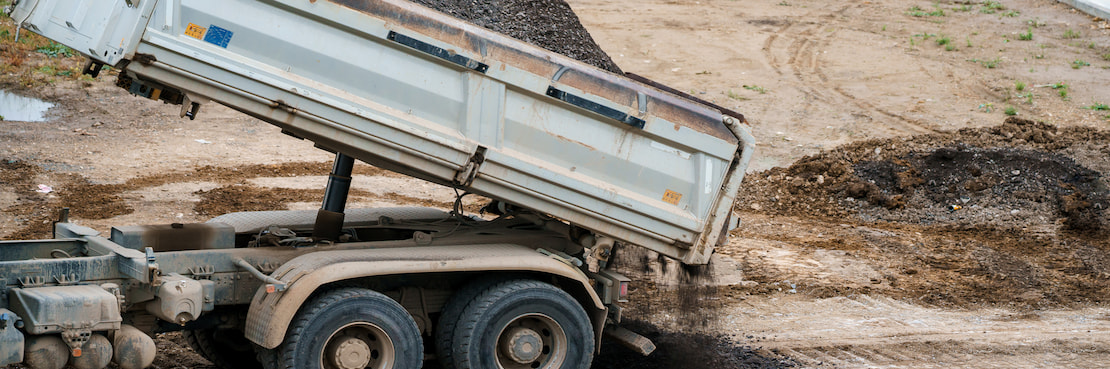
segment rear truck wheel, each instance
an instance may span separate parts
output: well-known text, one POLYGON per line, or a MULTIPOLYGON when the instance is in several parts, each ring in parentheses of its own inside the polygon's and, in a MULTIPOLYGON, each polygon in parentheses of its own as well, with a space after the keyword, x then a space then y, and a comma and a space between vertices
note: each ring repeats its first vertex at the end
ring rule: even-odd
POLYGON ((423 360, 423 346, 421 334, 413 318, 399 303, 380 293, 363 288, 340 288, 323 293, 302 307, 291 323, 284 342, 279 348, 279 368, 296 369, 394 369, 420 368, 423 360))
POLYGON ((438 321, 435 332, 435 345, 437 360, 444 369, 457 369, 453 362, 452 350, 455 346, 453 340, 455 331, 464 310, 478 295, 502 279, 495 277, 484 277, 469 282, 455 292, 444 306, 438 321))
POLYGON ((492 285, 481 293, 464 309, 454 335, 452 359, 457 369, 587 369, 591 364, 594 348, 594 337, 589 319, 585 311, 572 296, 550 284, 532 280, 512 280, 492 285))
POLYGON ((243 332, 235 329, 207 328, 208 329, 189 330, 183 331, 182 335, 186 341, 196 352, 219 368, 224 369, 262 369, 262 365, 256 357, 252 343, 246 339, 243 332))

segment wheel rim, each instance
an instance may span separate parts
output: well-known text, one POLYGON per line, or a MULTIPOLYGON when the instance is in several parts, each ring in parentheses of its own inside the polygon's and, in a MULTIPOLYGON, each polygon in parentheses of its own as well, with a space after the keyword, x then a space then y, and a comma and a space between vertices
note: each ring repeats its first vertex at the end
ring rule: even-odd
POLYGON ((515 369, 560 368, 567 357, 568 345, 566 334, 561 326, 553 319, 543 314, 529 313, 514 317, 499 333, 495 351, 499 368, 504 369, 515 369))
POLYGON ((384 330, 374 324, 363 322, 357 322, 348 324, 337 330, 328 338, 321 352, 321 367, 327 369, 359 369, 366 368, 381 369, 392 368, 395 362, 395 352, 393 343, 384 330))

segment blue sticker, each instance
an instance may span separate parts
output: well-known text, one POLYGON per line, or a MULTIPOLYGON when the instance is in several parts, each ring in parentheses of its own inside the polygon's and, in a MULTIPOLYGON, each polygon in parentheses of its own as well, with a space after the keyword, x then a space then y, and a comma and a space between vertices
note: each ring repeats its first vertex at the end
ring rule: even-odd
POLYGON ((211 24, 203 40, 226 49, 233 35, 233 32, 211 24))

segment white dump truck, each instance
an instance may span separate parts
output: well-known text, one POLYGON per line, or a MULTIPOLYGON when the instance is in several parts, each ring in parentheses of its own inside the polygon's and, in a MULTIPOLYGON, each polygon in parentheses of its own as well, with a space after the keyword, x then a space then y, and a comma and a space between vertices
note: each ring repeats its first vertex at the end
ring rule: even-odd
POLYGON ((7 10, 20 27, 64 44, 89 58, 85 73, 95 76, 106 66, 119 70, 117 84, 136 95, 182 106, 181 116, 195 118, 207 103, 219 103, 266 122, 337 155, 320 211, 233 212, 202 223, 113 227, 108 235, 70 222, 62 209, 51 240, 0 241, 0 365, 18 363, 33 368, 102 368, 113 362, 125 369, 149 367, 156 354, 152 334, 179 330, 199 353, 221 368, 417 368, 433 361, 446 368, 588 368, 604 334, 645 354, 654 348, 650 341, 619 326, 630 280, 609 269, 609 259, 622 247, 642 247, 687 264, 704 264, 737 221, 729 215, 755 143, 742 115, 635 76, 616 75, 422 7, 400 0, 18 0, 7 10), (493 199, 486 218, 427 208, 345 209, 354 160, 493 199))

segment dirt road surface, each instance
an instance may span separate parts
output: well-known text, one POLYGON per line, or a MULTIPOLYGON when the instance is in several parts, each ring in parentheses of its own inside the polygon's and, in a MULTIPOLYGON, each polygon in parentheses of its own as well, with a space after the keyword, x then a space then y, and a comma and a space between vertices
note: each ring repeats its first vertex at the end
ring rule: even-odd
MULTIPOLYGON (((1017 0, 1000 2, 641 0, 569 0, 586 29, 622 70, 643 75, 747 114, 760 144, 737 210, 744 223, 708 268, 690 270, 648 254, 624 253, 619 267, 638 278, 628 316, 661 345, 656 357, 638 358, 612 345, 596 360, 595 368, 756 367, 934 367, 1017 368, 1110 366, 1110 263, 1107 224, 1110 124, 1102 107, 1110 101, 1110 31, 1107 24, 1048 0, 1017 0)), ((178 118, 178 108, 125 95, 107 75, 94 82, 60 74, 42 83, 41 54, 29 53, 15 66, 16 50, 0 50, 7 62, 0 79, 3 88, 56 103, 46 123, 0 121, 0 235, 8 239, 45 237, 55 210, 70 205, 77 222, 106 232, 111 225, 202 221, 226 211, 317 208, 331 156, 242 114, 210 104, 195 122, 178 118), (53 187, 52 193, 35 192, 39 183, 53 187)), ((422 205, 445 207, 454 197, 453 191, 360 165, 357 169, 351 206, 422 205)), ((164 354, 156 363, 159 368, 204 367, 206 363, 169 335, 158 339, 164 354)), ((79 68, 78 59, 62 61, 79 68)))

